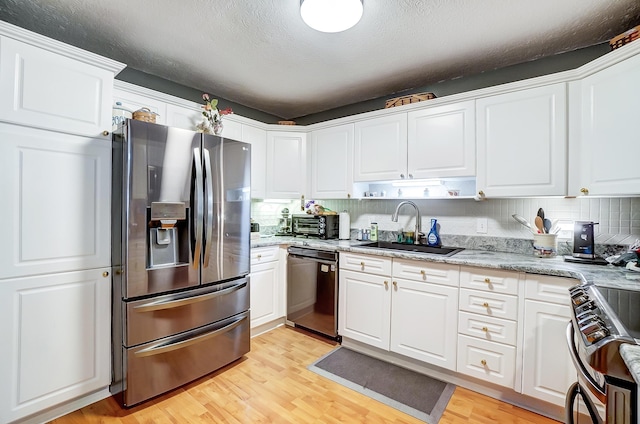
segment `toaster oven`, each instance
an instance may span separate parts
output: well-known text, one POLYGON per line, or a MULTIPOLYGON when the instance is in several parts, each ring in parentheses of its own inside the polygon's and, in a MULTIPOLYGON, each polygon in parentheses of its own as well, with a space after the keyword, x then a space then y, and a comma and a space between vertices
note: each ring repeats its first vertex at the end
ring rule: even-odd
POLYGON ((292 234, 296 236, 316 237, 323 239, 335 239, 339 237, 339 215, 321 215, 303 214, 295 215, 292 216, 292 234))

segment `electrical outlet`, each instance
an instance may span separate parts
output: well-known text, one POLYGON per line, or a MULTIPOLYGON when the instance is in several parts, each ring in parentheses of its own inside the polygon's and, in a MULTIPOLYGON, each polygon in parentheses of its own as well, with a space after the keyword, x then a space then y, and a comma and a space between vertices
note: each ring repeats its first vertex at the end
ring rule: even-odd
POLYGON ((477 218, 477 233, 481 233, 486 234, 487 232, 488 222, 488 218, 477 218))

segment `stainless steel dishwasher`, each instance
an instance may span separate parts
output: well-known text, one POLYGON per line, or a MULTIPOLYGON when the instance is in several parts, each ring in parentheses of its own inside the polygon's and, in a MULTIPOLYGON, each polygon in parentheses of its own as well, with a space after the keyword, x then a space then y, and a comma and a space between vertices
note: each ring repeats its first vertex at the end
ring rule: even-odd
POLYGON ((340 340, 337 329, 338 275, 338 253, 331 251, 292 246, 288 248, 287 273, 287 310, 286 323, 291 326, 298 327, 317 333, 337 341, 340 340))

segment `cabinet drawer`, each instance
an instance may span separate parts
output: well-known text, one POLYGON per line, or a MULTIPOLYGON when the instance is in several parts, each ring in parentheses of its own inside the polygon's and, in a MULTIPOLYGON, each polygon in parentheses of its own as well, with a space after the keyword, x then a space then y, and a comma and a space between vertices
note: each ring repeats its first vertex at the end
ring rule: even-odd
POLYGON ((454 265, 428 262, 415 260, 397 259, 393 259, 392 274, 394 278, 401 278, 419 281, 458 287, 459 283, 459 267, 454 265))
POLYGON ((517 325, 515 321, 506 320, 482 315, 465 312, 459 312, 458 333, 478 338, 483 340, 497 342, 515 346, 517 339, 517 325))
POLYGON ((570 305, 570 298, 568 290, 571 287, 580 284, 578 280, 569 278, 546 276, 542 275, 526 274, 525 279, 525 298, 533 300, 537 300, 565 305, 570 305))
POLYGON ((369 273, 379 275, 390 276, 392 268, 392 259, 378 256, 364 255, 349 253, 340 253, 339 265, 340 269, 350 270, 369 273))
POLYGON ((250 253, 251 265, 256 265, 262 263, 274 261, 278 261, 278 257, 279 247, 277 246, 268 246, 270 247, 251 248, 250 253))
POLYGON ((517 320, 517 297, 513 296, 466 289, 460 289, 460 310, 474 313, 482 315, 513 320, 517 320))
POLYGON ((515 374, 516 349, 515 347, 487 341, 459 334, 458 343, 457 371, 464 374, 506 387, 514 388, 515 374))
POLYGON ((518 294, 518 273, 516 272, 470 267, 461 267, 460 276, 460 287, 464 287, 477 290, 516 295, 518 294))

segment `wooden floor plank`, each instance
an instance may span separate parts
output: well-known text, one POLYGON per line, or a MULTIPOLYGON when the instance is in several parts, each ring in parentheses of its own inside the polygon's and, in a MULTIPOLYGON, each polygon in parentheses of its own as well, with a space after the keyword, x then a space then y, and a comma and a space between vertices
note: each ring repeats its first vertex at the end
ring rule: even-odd
MULTIPOLYGON (((122 409, 113 398, 108 398, 52 421, 52 424, 159 424, 214 423, 237 424, 274 423, 290 424, 313 423, 419 424, 423 422, 406 414, 309 371, 306 367, 335 348, 335 344, 290 328, 282 327, 253 338, 250 352, 234 364, 157 398, 130 409, 122 409)), ((471 424, 504 423, 527 424, 557 424, 557 422, 533 413, 462 388, 457 387, 441 419, 439 424, 471 424)))

